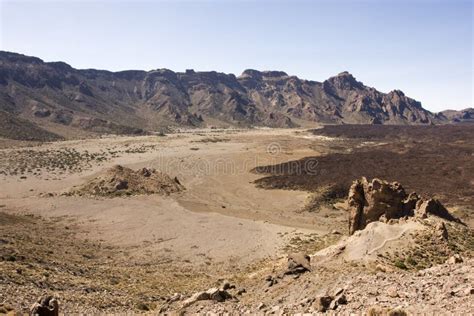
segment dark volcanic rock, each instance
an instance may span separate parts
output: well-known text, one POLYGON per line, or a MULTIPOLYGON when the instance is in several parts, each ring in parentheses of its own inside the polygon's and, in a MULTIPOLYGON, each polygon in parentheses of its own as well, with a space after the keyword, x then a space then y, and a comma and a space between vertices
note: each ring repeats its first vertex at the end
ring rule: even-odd
POLYGON ((58 300, 51 296, 45 296, 47 297, 40 298, 37 302, 32 305, 30 309, 30 314, 32 315, 45 316, 58 316, 59 314, 59 305, 58 300))

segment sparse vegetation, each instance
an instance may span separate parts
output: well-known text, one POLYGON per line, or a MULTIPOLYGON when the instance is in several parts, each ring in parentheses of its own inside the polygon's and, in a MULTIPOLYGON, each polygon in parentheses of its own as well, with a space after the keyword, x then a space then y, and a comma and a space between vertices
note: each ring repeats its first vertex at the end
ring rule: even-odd
POLYGON ((0 138, 4 138, 17 140, 32 141, 55 141, 63 139, 63 137, 48 131, 44 129, 29 121, 20 118, 14 115, 4 111, 0 111, 0 138))
POLYGON ((340 239, 341 235, 329 234, 320 235, 316 233, 304 235, 300 234, 291 238, 289 242, 283 249, 286 253, 295 252, 314 253, 320 250, 336 243, 340 239))
MULTIPOLYGON (((193 293, 222 285, 225 278, 237 286, 231 293, 244 293, 223 304, 202 302, 184 310, 189 313, 222 312, 246 313, 256 311, 268 312, 277 305, 282 313, 312 312, 316 310, 315 298, 319 292, 335 290, 334 287, 344 286, 345 303, 335 309, 337 313, 353 312, 365 313, 369 298, 378 297, 384 314, 405 315, 395 310, 396 302, 413 303, 420 297, 435 300, 445 294, 444 284, 419 287, 419 292, 411 292, 428 266, 434 275, 443 274, 443 280, 453 277, 454 282, 449 291, 457 291, 458 277, 464 277, 465 263, 458 266, 438 265, 455 253, 470 261, 474 241, 472 231, 458 223, 446 223, 448 238, 434 234, 431 215, 427 220, 398 218, 386 223, 374 223, 379 230, 361 232, 359 236, 347 236, 347 217, 343 208, 348 191, 340 182, 337 158, 334 164, 335 176, 321 172, 322 185, 314 187, 308 195, 304 192, 283 192, 287 199, 283 208, 278 205, 281 193, 257 189, 251 183, 256 175, 195 174, 188 170, 181 170, 186 190, 166 197, 137 195, 150 193, 142 177, 168 190, 171 183, 179 184, 170 177, 164 184, 152 177, 151 168, 126 171, 140 174, 139 179, 117 172, 103 178, 104 173, 89 173, 84 185, 62 189, 59 182, 50 193, 36 195, 38 200, 18 198, 15 203, 25 203, 24 210, 47 215, 66 214, 75 216, 45 219, 35 216, 0 214, 0 303, 0 311, 14 310, 25 313, 40 294, 50 293, 60 298, 61 311, 91 313, 170 313, 180 310, 183 304, 193 293), (287 254, 300 252, 311 255, 311 270, 301 275, 286 275, 287 254), (254 191, 259 198, 240 199, 254 191), (240 217, 232 222, 233 211, 240 217), (207 209, 217 212, 223 214, 207 214, 207 209), (262 301, 268 306, 256 309, 262 301), (389 294, 388 287, 398 287, 389 294), (194 213, 187 210, 196 210, 205 214, 194 213)), ((232 152, 221 150, 224 145, 212 146, 228 135, 220 134, 208 138, 204 132, 199 147, 203 152, 197 155, 190 152, 190 140, 200 140, 192 131, 185 135, 175 135, 166 139, 147 137, 134 139, 114 137, 95 140, 90 148, 80 141, 78 146, 64 142, 35 147, 0 150, 0 168, 9 172, 1 174, 11 183, 22 178, 27 190, 39 188, 31 179, 37 176, 61 179, 75 172, 80 172, 118 158, 131 166, 160 166, 155 154, 162 144, 165 163, 179 161, 184 165, 225 152, 223 157, 232 159, 241 148, 247 148, 238 159, 244 160, 251 156, 255 144, 262 145, 261 139, 254 143, 248 133, 225 144, 232 152)), ((280 137, 285 156, 295 154, 295 149, 307 148, 313 140, 284 136, 269 130, 269 136, 280 137)), ((465 306, 465 288, 443 300, 465 306)), ((332 143, 318 140, 319 145, 327 151, 333 151, 332 143)), ((13 212, 8 198, 0 208, 13 212)), ((415 306, 441 306, 437 303, 425 302, 415 306)), ((344 141, 345 149, 353 149, 356 154, 352 143, 344 141)), ((467 208, 464 215, 468 218, 471 214, 467 208)), ((302 174, 299 180, 312 177, 302 174)), ((289 180, 287 188, 295 188, 289 180)), ((79 177, 70 177, 79 184, 79 177)))
POLYGON ((192 142, 199 143, 212 143, 227 142, 231 140, 228 138, 209 137, 208 137, 202 139, 194 141, 192 142))
POLYGON ((169 258, 154 258, 152 254, 141 255, 138 261, 135 255, 125 252, 118 248, 104 243, 85 240, 76 236, 79 230, 74 223, 62 218, 46 220, 36 216, 21 216, 0 212, 0 299, 4 302, 0 306, 0 310, 10 311, 14 309, 19 312, 27 313, 31 304, 44 292, 53 292, 62 297, 61 304, 63 310, 74 310, 79 303, 82 311, 89 313, 124 311, 124 309, 146 311, 156 308, 156 304, 164 303, 167 297, 178 291, 181 292, 194 291, 204 284, 211 284, 209 276, 193 272, 192 265, 169 258))
POLYGON ((448 236, 447 241, 436 236, 432 227, 428 226, 426 230, 416 233, 412 236, 413 240, 412 246, 399 252, 395 252, 387 257, 395 266, 402 269, 413 269, 418 270, 431 267, 434 265, 443 263, 451 256, 457 253, 470 257, 474 251, 474 234, 472 230, 462 225, 456 224, 447 224, 448 236))
POLYGON ((399 260, 397 260, 394 262, 394 266, 398 267, 397 268, 405 270, 408 269, 404 262, 399 260))
POLYGON ((124 154, 135 154, 144 153, 157 150, 158 144, 143 144, 131 145, 127 144, 122 147, 115 146, 106 148, 95 152, 87 150, 79 150, 67 147, 58 149, 43 149, 39 148, 0 150, 0 176, 14 176, 23 177, 27 175, 37 176, 41 176, 43 173, 59 177, 67 174, 81 172, 90 168, 95 164, 100 164, 113 158, 117 158, 124 154))

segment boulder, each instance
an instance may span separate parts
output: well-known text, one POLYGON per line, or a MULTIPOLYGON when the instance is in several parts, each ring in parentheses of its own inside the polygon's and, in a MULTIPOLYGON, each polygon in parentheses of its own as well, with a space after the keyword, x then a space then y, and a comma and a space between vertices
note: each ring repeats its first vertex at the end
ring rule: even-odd
POLYGON ((446 261, 447 264, 451 264, 451 265, 459 263, 462 263, 463 261, 462 257, 458 254, 456 254, 452 256, 446 261))
POLYGON ((14 316, 17 315, 17 314, 14 309, 14 308, 9 305, 4 303, 0 303, 0 315, 14 316))
POLYGON ((440 222, 436 224, 434 228, 435 230, 435 235, 441 239, 447 240, 448 238, 448 232, 444 223, 442 222, 440 222))
POLYGON ((124 190, 128 188, 128 182, 124 180, 119 180, 115 183, 114 188, 117 190, 124 190))
POLYGON ((449 220, 456 220, 441 203, 439 200, 433 198, 423 201, 424 200, 419 200, 416 206, 415 214, 417 217, 424 218, 428 217, 428 215, 433 215, 449 220))
POLYGON ((42 118, 49 117, 51 115, 51 111, 47 109, 39 109, 33 112, 34 116, 42 118))
POLYGON ((387 295, 390 297, 395 298, 399 296, 398 291, 396 286, 391 286, 387 288, 387 295))
POLYGON ((198 301, 203 300, 209 300, 210 298, 210 294, 204 291, 200 292, 197 292, 193 294, 190 298, 186 299, 183 303, 183 307, 185 307, 189 306, 198 301))
POLYGON ((298 274, 303 273, 307 271, 311 271, 310 258, 309 256, 303 253, 299 252, 300 253, 293 253, 288 255, 288 262, 287 269, 285 273, 286 274, 298 274))
POLYGON ((408 315, 406 311, 401 307, 397 307, 395 308, 390 310, 387 314, 389 316, 406 316, 408 315))
POLYGON ((317 296, 315 303, 315 309, 316 307, 319 312, 324 312, 329 309, 333 299, 331 296, 327 295, 317 296))
POLYGON ((340 288, 335 291, 333 296, 330 296, 332 300, 328 308, 332 310, 338 309, 336 308, 341 305, 347 304, 347 299, 344 293, 344 290, 340 288))
POLYGON ((49 316, 58 316, 59 314, 59 304, 57 300, 52 296, 47 296, 40 298, 37 302, 32 305, 30 309, 30 315, 49 316))
POLYGON ((220 289, 216 288, 212 288, 205 292, 209 295, 209 299, 218 302, 222 302, 226 300, 227 299, 231 299, 232 297, 227 291, 220 289))
POLYGON ((151 175, 154 171, 155 170, 151 170, 147 168, 142 168, 141 171, 142 176, 146 177, 150 177, 151 175))
POLYGON ((217 302, 223 302, 228 299, 232 299, 233 297, 232 295, 225 290, 221 288, 222 289, 216 288, 211 288, 206 291, 202 291, 194 293, 191 297, 183 301, 182 307, 184 308, 189 306, 193 304, 198 301, 207 300, 211 300, 217 302))

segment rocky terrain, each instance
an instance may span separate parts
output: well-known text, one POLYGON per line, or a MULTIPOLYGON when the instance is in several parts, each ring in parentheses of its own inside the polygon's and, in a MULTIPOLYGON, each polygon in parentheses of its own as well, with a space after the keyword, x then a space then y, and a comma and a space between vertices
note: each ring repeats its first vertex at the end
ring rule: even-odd
POLYGON ((148 194, 169 194, 182 191, 184 188, 176 177, 173 179, 166 175, 154 169, 143 168, 139 170, 134 170, 118 165, 116 165, 97 177, 88 181, 88 182, 65 193, 67 195, 84 195, 110 197, 125 195, 148 194))
POLYGON ((50 220, 28 215, 13 215, 0 212, 0 296, 4 306, 0 305, 0 315, 13 308, 18 312, 28 312, 30 307, 38 297, 48 293, 59 298, 61 312, 99 313, 101 311, 118 312, 126 310, 141 312, 152 309, 165 302, 168 296, 172 296, 174 291, 184 291, 188 289, 197 289, 196 284, 208 284, 207 277, 194 273, 190 265, 183 262, 179 263, 170 259, 142 256, 136 261, 130 251, 100 242, 85 240, 77 236, 81 229, 72 221, 63 221, 59 218, 50 220))
POLYGON ((439 117, 444 120, 448 119, 447 120, 458 123, 463 123, 474 122, 474 108, 466 108, 466 109, 458 111, 454 110, 446 110, 439 113, 438 112, 438 117, 439 117))
POLYGON ((367 315, 468 314, 472 311, 474 234, 472 201, 474 184, 472 124, 442 126, 371 126, 351 125, 329 126, 315 130, 293 129, 193 129, 158 135, 114 136, 42 143, 21 141, 0 151, 0 313, 23 314, 33 311, 45 315, 80 313, 87 314, 107 313, 194 314, 218 313, 247 314, 351 313, 367 315))
POLYGON ((472 136, 474 132, 474 126, 468 124, 464 125, 428 126, 362 126, 358 125, 326 126, 312 132, 319 137, 337 137, 332 143, 333 150, 323 155, 307 157, 300 160, 293 160, 280 164, 260 166, 252 171, 265 176, 255 182, 261 188, 308 190, 317 196, 332 200, 345 196, 353 180, 364 176, 368 178, 379 178, 403 183, 406 188, 421 195, 435 196, 449 206, 462 206, 472 211, 474 200, 474 166, 471 162, 474 155, 474 142, 472 136))
POLYGON ((290 253, 285 262, 276 263, 268 276, 259 275, 244 281, 245 287, 224 282, 221 287, 195 293, 189 297, 181 297, 163 306, 160 311, 176 310, 191 313, 245 313, 258 311, 270 314, 319 313, 334 311, 341 313, 363 313, 369 315, 405 315, 422 311, 433 313, 447 312, 464 313, 471 309, 474 277, 472 259, 462 265, 466 257, 471 259, 473 248, 474 234, 447 211, 438 200, 436 206, 429 200, 425 202, 408 197, 403 204, 399 197, 405 196, 403 186, 377 179, 369 180, 354 181, 347 199, 349 232, 351 236, 343 237, 335 244, 309 255, 304 253, 290 253), (371 224, 360 226, 361 220, 356 209, 363 207, 364 219, 372 219, 371 224), (361 184, 368 203, 357 205, 361 184), (418 251, 424 259, 413 255, 411 251, 418 251), (406 212, 413 207, 417 209, 412 212, 406 212), (430 246, 437 249, 430 252, 430 246), (343 275, 337 276, 337 270, 343 275))
MULTIPOLYGON (((117 72, 90 69, 82 70, 75 69, 63 62, 44 62, 38 58, 7 52, 0 52, 0 111, 30 121, 22 128, 16 123, 16 129, 25 135, 34 125, 37 130, 41 128, 68 138, 75 138, 107 133, 120 134, 138 134, 148 131, 159 131, 171 126, 261 126, 280 127, 313 126, 317 123, 394 124, 422 124, 443 123, 468 120, 470 111, 459 113, 446 112, 436 115, 424 109, 420 102, 410 98, 399 90, 383 93, 358 81, 349 72, 343 72, 322 82, 306 80, 278 71, 245 70, 240 76, 214 72, 197 72, 190 70, 183 73, 162 69, 149 71, 133 70, 117 72)), ((0 131, 1 136, 10 137, 11 133, 0 131)), ((1 124, 0 129, 12 129, 7 125, 1 124)))
POLYGON ((3 138, 16 140, 35 141, 42 141, 40 142, 59 140, 63 138, 56 134, 55 134, 37 126, 37 125, 27 120, 18 117, 12 114, 0 110, 0 138, 3 138))
POLYGON ((363 229, 370 223, 375 221, 379 221, 381 217, 387 221, 404 217, 414 216, 425 218, 430 214, 452 221, 456 220, 438 200, 432 198, 425 200, 421 198, 414 192, 407 194, 404 188, 397 182, 390 183, 376 179, 369 182, 364 176, 361 180, 356 180, 351 186, 349 190, 348 202, 349 208, 349 233, 353 235, 355 231, 363 229))

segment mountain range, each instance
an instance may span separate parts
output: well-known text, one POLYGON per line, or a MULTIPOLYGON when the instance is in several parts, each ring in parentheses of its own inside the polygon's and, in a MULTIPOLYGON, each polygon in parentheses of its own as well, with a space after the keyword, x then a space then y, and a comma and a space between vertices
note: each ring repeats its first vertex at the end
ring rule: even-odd
POLYGON ((21 126, 23 121, 28 123, 25 128, 41 129, 50 136, 55 135, 70 137, 91 133, 139 134, 148 131, 156 131, 175 126, 201 127, 208 126, 237 126, 244 127, 257 126, 282 127, 313 126, 317 124, 439 124, 474 120, 474 110, 446 111, 434 114, 423 108, 421 103, 407 96, 400 90, 383 93, 358 81, 349 72, 343 72, 322 82, 304 80, 281 71, 268 71, 246 70, 239 76, 215 72, 198 72, 191 70, 176 72, 166 69, 159 69, 150 71, 132 70, 115 72, 91 69, 76 69, 63 62, 45 62, 38 58, 10 52, 0 51, 0 107, 2 122, 15 122, 14 126, 21 126))

